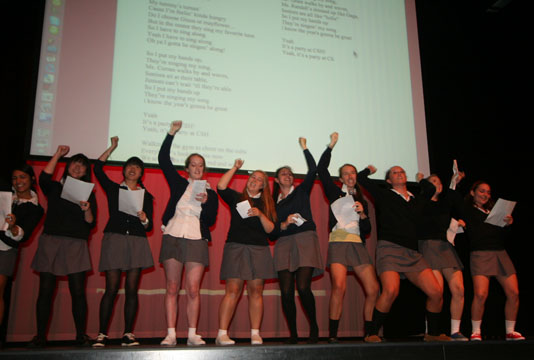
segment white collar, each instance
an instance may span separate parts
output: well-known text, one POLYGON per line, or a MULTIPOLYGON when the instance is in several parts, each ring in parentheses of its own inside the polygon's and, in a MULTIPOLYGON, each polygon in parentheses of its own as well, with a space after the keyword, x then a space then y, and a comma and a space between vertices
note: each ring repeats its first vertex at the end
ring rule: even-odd
POLYGON ((15 204, 17 205, 29 202, 37 206, 38 204, 38 197, 36 193, 32 190, 30 190, 31 198, 29 199, 22 199, 17 197, 16 193, 13 194, 13 204, 15 204))
POLYGON ((281 191, 278 195, 277 202, 278 203, 282 200, 286 198, 291 194, 294 190, 295 189, 293 185, 292 185, 287 195, 284 198, 282 193, 281 191))
POLYGON ((414 198, 414 196, 411 192, 407 191, 408 197, 407 199, 403 194, 402 194, 396 190, 392 188, 391 187, 391 191, 395 192, 397 194, 402 197, 405 201, 409 202, 411 198, 414 198))
POLYGON ((351 195, 348 188, 345 183, 344 185, 343 183, 342 187, 342 191, 346 193, 346 196, 350 196, 356 194, 357 194, 357 191, 354 187, 354 193, 352 194, 351 195))
POLYGON ((259 199, 261 196, 262 192, 260 192, 257 194, 253 196, 247 191, 249 190, 246 190, 248 195, 250 198, 259 199))

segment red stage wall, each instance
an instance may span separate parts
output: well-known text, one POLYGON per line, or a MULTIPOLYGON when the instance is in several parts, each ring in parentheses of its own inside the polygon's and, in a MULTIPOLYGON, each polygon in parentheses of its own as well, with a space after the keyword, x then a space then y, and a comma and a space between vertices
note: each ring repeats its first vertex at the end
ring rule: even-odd
MULTIPOLYGON (((139 308, 135 329, 136 336, 140 338, 163 337, 167 334, 164 309, 165 277, 163 268, 158 261, 161 242, 161 217, 169 197, 169 189, 160 169, 147 169, 144 176, 144 183, 147 189, 154 197, 154 230, 148 235, 155 266, 144 271, 141 279, 139 293, 139 308)), ((20 250, 20 258, 13 285, 7 341, 29 341, 36 332, 35 308, 39 282, 38 274, 30 267, 42 229, 42 222, 33 236, 20 250)), ((210 266, 206 272, 201 285, 201 311, 198 326, 198 333, 205 337, 215 338, 218 328, 218 307, 224 292, 224 283, 219 280, 219 272, 223 249, 229 225, 230 215, 227 205, 220 201, 217 221, 212 230, 213 241, 210 245, 210 266)), ((95 189, 98 206, 97 225, 89 241, 89 246, 94 270, 88 274, 87 283, 88 315, 87 333, 91 336, 97 336, 99 303, 105 288, 105 278, 98 270, 102 233, 108 218, 107 201, 104 191, 96 181, 95 189)), ((59 279, 48 336, 48 340, 71 340, 76 336, 71 313, 71 303, 67 282, 63 277, 59 279)), ((341 337, 354 336, 363 336, 363 290, 354 276, 349 276, 339 333, 341 337)), ((278 281, 267 281, 264 293, 264 316, 261 331, 263 337, 285 337, 289 335, 281 307, 278 281)), ((311 205, 325 263, 328 244, 328 205, 320 184, 317 180, 311 194, 311 205)), ((327 270, 323 275, 314 279, 312 288, 315 295, 320 336, 325 338, 328 334, 328 307, 330 291, 329 274, 327 270)), ((249 338, 250 330, 246 296, 242 296, 229 330, 230 337, 249 338)), ((121 286, 109 332, 111 338, 123 336, 123 292, 121 286)), ((177 332, 179 337, 187 337, 187 326, 185 310, 185 296, 180 296, 177 332)), ((369 200, 373 231, 366 245, 374 259, 376 243, 376 231, 374 209, 369 200)), ((308 324, 301 307, 297 303, 299 336, 308 336, 308 324)), ((118 182, 122 181, 122 167, 106 166, 105 171, 111 179, 118 182)), ((247 176, 237 175, 229 185, 240 192, 244 187, 247 176)), ((209 173, 206 177, 214 190, 221 174, 209 173)), ((37 178, 45 166, 44 162, 32 162, 37 178)), ((46 209, 46 199, 38 188, 39 202, 46 209)), ((63 163, 58 165, 55 178, 59 178, 65 168, 63 163)))

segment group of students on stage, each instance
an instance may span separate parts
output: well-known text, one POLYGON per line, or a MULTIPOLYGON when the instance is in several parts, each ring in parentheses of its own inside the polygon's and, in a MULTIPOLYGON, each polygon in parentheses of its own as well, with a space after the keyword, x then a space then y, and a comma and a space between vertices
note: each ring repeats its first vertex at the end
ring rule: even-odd
MULTIPOLYGON (((400 166, 390 168, 386 175, 387 189, 367 178, 377 170, 371 165, 358 173, 354 165, 346 164, 339 169, 341 188, 335 184, 328 170, 332 152, 338 140, 338 133, 331 134, 329 143, 317 165, 303 138, 298 139, 309 169, 304 180, 296 187, 291 167, 285 165, 276 171, 272 194, 265 171, 251 172, 242 191, 231 189, 229 185, 234 175, 244 164, 239 158, 219 180, 216 191, 207 184, 204 192, 194 193, 194 183, 205 175, 206 163, 200 154, 191 154, 185 161, 186 178, 175 169, 170 155, 173 139, 182 126, 182 121, 174 121, 161 146, 158 161, 170 189, 170 197, 163 215, 163 234, 159 260, 164 269, 166 278, 165 308, 167 333, 160 345, 175 346, 179 291, 183 271, 187 299, 188 345, 202 345, 206 343, 196 331, 200 308, 200 283, 209 260, 210 227, 215 223, 218 210, 218 195, 229 206, 231 217, 219 278, 225 281, 225 294, 219 306, 219 328, 215 342, 219 345, 234 345, 227 331, 246 281, 251 332, 251 344, 262 344, 260 329, 263 313, 263 288, 265 279, 279 278, 282 307, 290 332, 287 343, 297 343, 295 286, 309 323, 309 343, 316 343, 319 337, 314 296, 311 290, 312 278, 325 270, 310 204, 310 193, 317 174, 330 204, 327 266, 330 270, 331 286, 329 309, 329 343, 336 343, 346 285, 347 270, 354 271, 365 291, 364 314, 364 342, 380 342, 379 331, 399 292, 400 278, 406 278, 426 294, 426 341, 469 340, 460 333, 460 322, 464 305, 463 266, 446 235, 452 217, 460 219, 470 241, 470 264, 474 287, 471 340, 481 340, 481 322, 491 277, 495 277, 503 288, 506 296, 505 312, 506 340, 524 340, 515 328, 519 300, 517 279, 514 267, 504 248, 503 228, 484 222, 493 205, 490 186, 484 182, 475 182, 464 201, 455 190, 445 189, 437 176, 419 177, 420 192, 414 195, 408 191, 406 174, 400 166), (365 248, 365 238, 372 231, 367 207, 359 183, 372 195, 377 209, 378 241, 375 262, 365 248), (439 316, 442 309, 444 278, 451 289, 451 331, 449 337, 440 330, 439 316), (349 221, 336 215, 331 208, 340 200, 349 202, 356 215, 349 221), (269 239, 276 240, 272 257, 269 247, 269 239), (239 209, 244 201, 249 202, 244 215, 239 209)), ((91 163, 85 155, 77 154, 68 159, 61 182, 52 179, 58 161, 69 152, 69 147, 60 145, 39 176, 39 185, 48 202, 43 231, 31 266, 39 275, 39 292, 36 307, 37 333, 28 346, 44 347, 57 276, 67 276, 78 345, 106 346, 108 339, 107 333, 122 273, 126 272, 123 346, 139 345, 133 333, 138 304, 138 287, 142 270, 154 265, 146 234, 153 229, 153 198, 141 182, 145 166, 140 158, 132 157, 124 163, 122 184, 111 181, 103 170, 104 164, 118 145, 118 137, 113 137, 110 145, 94 164, 94 174, 107 195, 109 218, 103 236, 98 270, 105 273, 106 284, 99 311, 99 334, 93 341, 86 334, 87 303, 85 291, 86 272, 92 269, 87 242, 96 219, 96 202, 94 193, 78 204, 62 199, 61 194, 66 176, 87 182, 91 181, 91 163), (134 216, 118 210, 120 190, 134 191, 145 188, 142 209, 134 216)), ((5 285, 15 266, 18 245, 30 237, 44 212, 38 201, 34 186, 37 180, 31 167, 23 164, 12 172, 13 198, 12 213, 6 217, 6 226, 0 233, 0 317, 3 313, 3 294, 5 285)), ((513 221, 511 215, 503 220, 509 225, 513 221)))

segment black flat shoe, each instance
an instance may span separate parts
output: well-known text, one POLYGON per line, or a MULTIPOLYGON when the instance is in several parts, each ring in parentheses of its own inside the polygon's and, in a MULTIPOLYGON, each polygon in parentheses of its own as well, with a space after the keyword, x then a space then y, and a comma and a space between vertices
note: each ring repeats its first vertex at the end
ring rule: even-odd
POLYGON ((42 337, 38 336, 34 336, 31 341, 27 344, 26 348, 37 349, 42 348, 46 346, 46 339, 42 337))

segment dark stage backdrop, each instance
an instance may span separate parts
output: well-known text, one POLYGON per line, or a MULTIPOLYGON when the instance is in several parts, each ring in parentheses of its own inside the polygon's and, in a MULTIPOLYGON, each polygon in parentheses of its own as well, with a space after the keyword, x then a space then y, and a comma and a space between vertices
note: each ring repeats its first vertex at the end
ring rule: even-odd
MULTIPOLYGON (((530 304, 534 303, 534 294, 530 285, 534 272, 530 263, 531 242, 527 226, 530 217, 524 167, 528 167, 528 130, 531 111, 527 105, 528 81, 532 72, 526 50, 532 41, 527 38, 527 1, 512 0, 505 8, 488 11, 494 0, 473 0, 452 3, 444 0, 426 1, 416 1, 431 171, 448 178, 453 158, 457 159, 462 170, 466 170, 467 176, 461 188, 464 193, 470 184, 479 179, 486 179, 492 186, 494 196, 518 201, 508 243, 508 250, 518 270, 521 303, 517 328, 525 334, 534 334, 534 327, 528 320, 534 318, 530 304)), ((26 160, 25 145, 31 132, 28 126, 33 116, 34 98, 42 25, 43 5, 41 1, 10 2, 6 13, 17 20, 16 24, 4 22, 5 45, 1 102, 5 111, 2 122, 3 138, 0 144, 3 157, 2 174, 4 179, 9 179, 9 170, 13 164, 26 160)), ((414 317, 420 317, 418 304, 424 301, 419 292, 406 283, 403 287, 385 329, 386 334, 403 336, 422 332, 421 322, 410 321, 414 317)), ((492 283, 484 320, 483 331, 489 335, 503 335, 503 293, 492 283)), ((469 311, 472 291, 469 276, 466 272, 466 302, 462 329, 466 334, 470 332, 469 311)), ((467 255, 465 242, 458 240, 458 249, 465 260, 467 255)), ((20 283, 21 287, 31 288, 37 286, 36 282, 20 283)), ((215 184, 218 174, 210 174, 208 178, 215 184)), ((14 288, 13 301, 18 301, 20 295, 14 288)), ((19 271, 30 271, 19 267, 19 271)), ((35 240, 28 245, 35 246, 35 240)))

